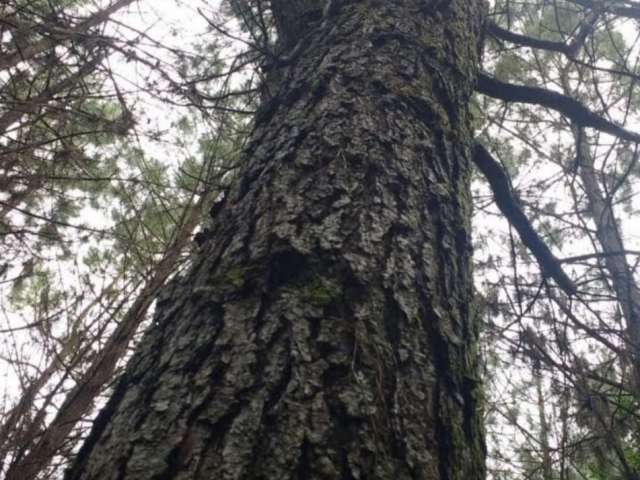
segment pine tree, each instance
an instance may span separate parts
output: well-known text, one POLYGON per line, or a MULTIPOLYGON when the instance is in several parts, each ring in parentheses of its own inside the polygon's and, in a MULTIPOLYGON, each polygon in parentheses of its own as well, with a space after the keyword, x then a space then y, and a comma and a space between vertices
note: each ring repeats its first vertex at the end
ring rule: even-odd
POLYGON ((259 110, 239 180, 230 189, 192 269, 159 298, 156 317, 66 478, 70 479, 215 478, 367 478, 480 479, 485 476, 475 342, 477 331, 472 303, 469 182, 472 135, 468 105, 475 83, 483 6, 478 1, 424 2, 416 0, 347 2, 274 1, 272 7, 278 30, 278 56, 268 68, 270 90, 259 110))
POLYGON ((113 395, 67 476, 71 478, 459 478, 483 478, 482 409, 489 436, 489 476, 496 480, 516 478, 638 480, 640 473, 640 339, 637 286, 638 244, 628 223, 640 209, 638 187, 639 134, 626 128, 637 124, 640 37, 633 37, 640 6, 632 1, 540 0, 480 2, 412 0, 241 0, 176 2, 178 17, 189 10, 208 32, 188 43, 175 24, 141 29, 128 23, 135 9, 144 23, 152 0, 11 0, 0 8, 1 97, 0 214, 4 264, 0 264, 0 294, 8 291, 0 361, 23 385, 0 403, 0 474, 12 480, 56 478, 74 456, 101 395, 113 395), (236 171, 235 137, 227 138, 229 115, 253 110, 259 102, 252 133, 236 171), (145 103, 152 99, 171 109, 173 146, 159 151, 141 137, 159 144, 168 138, 149 125, 145 103), (154 297, 157 314, 120 381, 111 383, 136 336, 154 297), (69 292, 50 272, 67 274, 74 255, 91 287, 69 292), (83 228, 84 209, 109 211, 111 229, 83 228), (476 289, 471 295, 469 220, 473 201, 476 289), (217 195, 207 226, 191 240, 191 231, 217 195), (233 46, 232 57, 219 49, 225 36, 233 46), (183 163, 173 157, 176 145, 186 151, 183 163), (489 395, 480 399, 479 369, 489 395), (484 368, 477 367, 477 347, 483 348, 484 368), (129 76, 132 64, 146 73, 129 76), (59 265, 47 253, 60 250, 59 265), (163 286, 178 268, 182 275, 163 286), (42 358, 31 365, 30 352, 42 358))

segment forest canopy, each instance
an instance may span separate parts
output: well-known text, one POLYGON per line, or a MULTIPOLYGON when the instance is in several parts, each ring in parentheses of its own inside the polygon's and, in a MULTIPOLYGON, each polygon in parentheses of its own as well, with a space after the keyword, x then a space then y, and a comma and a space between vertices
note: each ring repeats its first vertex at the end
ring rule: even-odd
MULTIPOLYGON (((4 0, 0 6, 0 368, 0 474, 10 480, 61 478, 72 463, 144 332, 153 322, 153 313, 183 273, 191 270, 212 238, 215 223, 247 161, 247 144, 256 125, 281 104, 295 101, 278 96, 271 73, 295 62, 304 42, 289 47, 273 10, 282 2, 262 0, 4 0)), ((473 128, 471 196, 473 207, 473 314, 480 332, 479 352, 482 390, 482 419, 486 433, 487 475, 490 479, 633 480, 640 479, 640 246, 639 225, 640 153, 640 4, 632 1, 540 0, 516 2, 490 1, 481 20, 482 42, 475 91, 469 103, 473 128)), ((322 307, 336 296, 330 285, 320 284, 305 293, 307 303, 322 307)), ((327 0, 317 24, 328 24, 344 2, 327 0)), ((228 276, 229 285, 242 288, 243 275, 228 276)))

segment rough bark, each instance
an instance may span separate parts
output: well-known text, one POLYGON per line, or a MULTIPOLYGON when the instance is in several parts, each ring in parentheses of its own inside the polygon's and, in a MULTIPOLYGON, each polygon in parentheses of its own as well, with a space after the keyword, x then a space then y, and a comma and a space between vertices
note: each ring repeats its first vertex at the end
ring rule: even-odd
MULTIPOLYGON (((242 174, 215 220, 216 226, 191 271, 160 298, 155 319, 66 479, 424 479, 483 479, 484 466, 475 344, 476 330, 471 302, 469 161, 472 141, 467 106, 475 81, 480 2, 472 1, 344 1, 329 13, 286 15, 289 2, 274 3, 276 16, 291 18, 284 36, 305 34, 296 52, 278 74, 282 88, 260 110, 242 174)), ((322 1, 290 3, 321 12, 322 1)))

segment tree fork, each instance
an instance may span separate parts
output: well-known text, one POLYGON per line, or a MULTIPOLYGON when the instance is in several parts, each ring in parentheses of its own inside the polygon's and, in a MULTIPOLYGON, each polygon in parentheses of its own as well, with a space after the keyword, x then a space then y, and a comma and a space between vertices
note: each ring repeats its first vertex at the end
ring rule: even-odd
POLYGON ((421 0, 343 1, 324 22, 322 1, 273 2, 274 13, 287 49, 300 48, 276 74, 280 82, 274 98, 260 109, 240 179, 232 188, 191 271, 159 299, 155 318, 66 479, 280 479, 484 479, 484 455, 475 344, 477 330, 472 305, 469 177, 472 136, 467 105, 476 80, 481 1, 427 2, 421 0))

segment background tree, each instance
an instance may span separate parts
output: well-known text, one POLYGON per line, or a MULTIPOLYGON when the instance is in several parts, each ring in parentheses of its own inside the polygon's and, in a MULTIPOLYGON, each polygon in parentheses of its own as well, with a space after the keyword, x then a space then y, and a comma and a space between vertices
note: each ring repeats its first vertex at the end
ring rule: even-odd
MULTIPOLYGON (((541 420, 521 425, 523 434, 537 428, 539 433, 527 439, 529 455, 523 468, 534 478, 637 478, 638 474, 638 351, 639 340, 634 312, 635 253, 623 244, 636 241, 623 226, 632 224, 633 212, 637 211, 633 170, 636 160, 636 135, 605 124, 567 99, 572 97, 604 119, 633 124, 635 116, 637 66, 629 64, 628 55, 637 48, 628 17, 637 16, 637 10, 596 3, 576 2, 541 2, 508 9, 498 3, 488 30, 499 51, 491 65, 494 77, 524 86, 544 86, 546 90, 501 85, 502 91, 495 90, 496 81, 485 84, 486 93, 502 99, 542 104, 546 109, 517 109, 511 104, 483 102, 485 111, 493 111, 484 126, 484 132, 500 135, 500 142, 490 142, 517 186, 519 202, 555 248, 565 252, 561 264, 572 271, 578 293, 568 299, 550 290, 541 276, 531 274, 528 256, 512 238, 507 243, 512 271, 494 283, 503 291, 488 290, 500 313, 492 318, 489 327, 497 347, 504 350, 512 366, 514 357, 536 366, 538 387, 544 392, 545 409, 557 431, 549 431, 541 420), (548 472, 549 453, 553 469, 548 472), (562 92, 563 97, 549 91, 562 92)), ((520 409, 495 407, 502 417, 517 425, 532 412, 519 401, 525 385, 511 381, 507 385, 520 409)), ((503 467, 509 455, 503 452, 497 463, 503 467)), ((505 399, 505 379, 500 379, 501 398, 505 399)), ((495 474, 499 478, 510 478, 508 469, 495 474)), ((496 269, 491 256, 489 268, 496 269)))
POLYGON ((66 461, 85 428, 99 394, 111 384, 116 369, 163 283, 179 270, 193 244, 192 235, 232 173, 242 126, 231 114, 233 98, 212 38, 192 43, 187 51, 155 40, 150 31, 139 32, 135 26, 140 20, 126 9, 134 2, 22 2, 2 4, 3 71, 2 98, 3 112, 0 173, 3 179, 2 216, 4 342, 2 352, 7 381, 0 430, 0 454, 6 478, 52 477, 66 461), (158 122, 159 106, 169 98, 186 104, 181 114, 158 122), (209 86, 222 94, 219 98, 200 99, 207 89, 195 90, 205 70, 209 86), (158 54, 165 60, 168 51, 176 61, 165 66, 155 61, 158 54), (128 77, 134 65, 140 76, 128 77))

